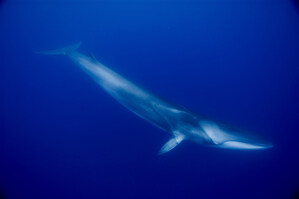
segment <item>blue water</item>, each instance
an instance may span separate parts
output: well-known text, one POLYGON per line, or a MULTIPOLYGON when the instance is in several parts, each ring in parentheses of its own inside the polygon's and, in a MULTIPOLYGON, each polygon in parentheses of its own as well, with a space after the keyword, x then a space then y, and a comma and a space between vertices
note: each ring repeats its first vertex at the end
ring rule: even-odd
POLYGON ((14 199, 117 198, 242 198, 293 198, 299 186, 299 88, 299 12, 298 1, 286 0, 200 0, 196 1, 170 0, 111 1, 81 0, 18 0, 1 0, 0 5, 0 198, 14 199), (33 53, 34 51, 54 49, 78 42, 82 42, 81 53, 94 55, 100 62, 155 93, 203 115, 249 129, 273 142, 274 147, 266 150, 250 151, 227 150, 205 147, 186 141, 173 150, 161 156, 156 155, 163 144, 169 139, 170 135, 144 121, 125 109, 107 94, 85 74, 64 56, 46 56, 33 53))

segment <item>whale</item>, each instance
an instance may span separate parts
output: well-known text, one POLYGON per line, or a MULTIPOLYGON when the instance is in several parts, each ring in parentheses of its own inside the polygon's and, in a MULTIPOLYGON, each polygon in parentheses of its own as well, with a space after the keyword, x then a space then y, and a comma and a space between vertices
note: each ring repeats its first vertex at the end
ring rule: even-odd
POLYGON ((163 154, 173 149, 183 141, 188 140, 206 146, 228 149, 254 150, 271 148, 272 144, 259 136, 253 135, 253 133, 230 124, 208 119, 182 106, 172 103, 145 89, 135 84, 101 63, 92 56, 86 56, 78 51, 81 41, 73 45, 55 50, 37 52, 40 54, 49 55, 63 55, 67 57, 94 80, 102 88, 117 101, 129 110, 150 123, 164 131, 169 132, 171 136, 169 140, 160 149, 159 154, 163 154))

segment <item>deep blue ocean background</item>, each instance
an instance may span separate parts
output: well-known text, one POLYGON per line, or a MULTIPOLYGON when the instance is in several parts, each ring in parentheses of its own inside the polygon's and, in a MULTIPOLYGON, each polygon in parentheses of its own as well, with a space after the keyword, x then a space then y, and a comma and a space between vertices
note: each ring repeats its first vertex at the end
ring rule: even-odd
POLYGON ((154 198, 231 198, 254 199, 265 198, 295 198, 299 185, 299 9, 297 0, 160 0, 98 0, 1 0, 0 5, 0 198, 15 199, 43 199, 154 198), (185 141, 172 151, 161 156, 157 155, 162 146, 171 136, 134 115, 115 101, 73 63, 64 56, 47 56, 33 53, 42 50, 51 50, 79 42, 83 42, 79 52, 93 55, 102 63, 142 86, 165 98, 203 115, 249 129, 271 141, 274 145, 272 149, 252 151, 209 148, 185 141))

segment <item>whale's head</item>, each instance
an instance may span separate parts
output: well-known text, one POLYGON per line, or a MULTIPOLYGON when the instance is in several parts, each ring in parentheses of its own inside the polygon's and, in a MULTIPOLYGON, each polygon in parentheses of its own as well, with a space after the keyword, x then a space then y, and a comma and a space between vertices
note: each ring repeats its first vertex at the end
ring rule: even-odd
POLYGON ((268 142, 263 139, 256 136, 253 136, 253 134, 246 131, 242 129, 224 124, 214 122, 206 120, 201 120, 199 124, 206 137, 208 137, 210 141, 209 140, 209 145, 210 145, 221 148, 238 149, 244 149, 251 150, 271 148, 272 144, 268 142))

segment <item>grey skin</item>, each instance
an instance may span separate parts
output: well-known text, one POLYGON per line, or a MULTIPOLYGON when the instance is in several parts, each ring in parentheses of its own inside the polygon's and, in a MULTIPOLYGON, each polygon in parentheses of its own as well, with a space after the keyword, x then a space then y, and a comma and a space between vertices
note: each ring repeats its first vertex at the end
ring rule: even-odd
POLYGON ((125 78, 103 65, 93 58, 83 55, 76 50, 80 46, 80 42, 75 45, 56 50, 41 52, 41 54, 54 55, 65 55, 68 57, 86 73, 99 85, 108 93, 120 103, 135 114, 163 130, 171 133, 172 137, 170 139, 161 149, 159 154, 165 153, 171 150, 184 140, 190 140, 200 144, 222 148, 239 149, 247 149, 251 150, 256 149, 264 149, 272 147, 271 144, 260 139, 254 138, 249 134, 242 130, 225 124, 206 119, 190 111, 185 108, 168 102, 138 86, 129 81, 125 78))

